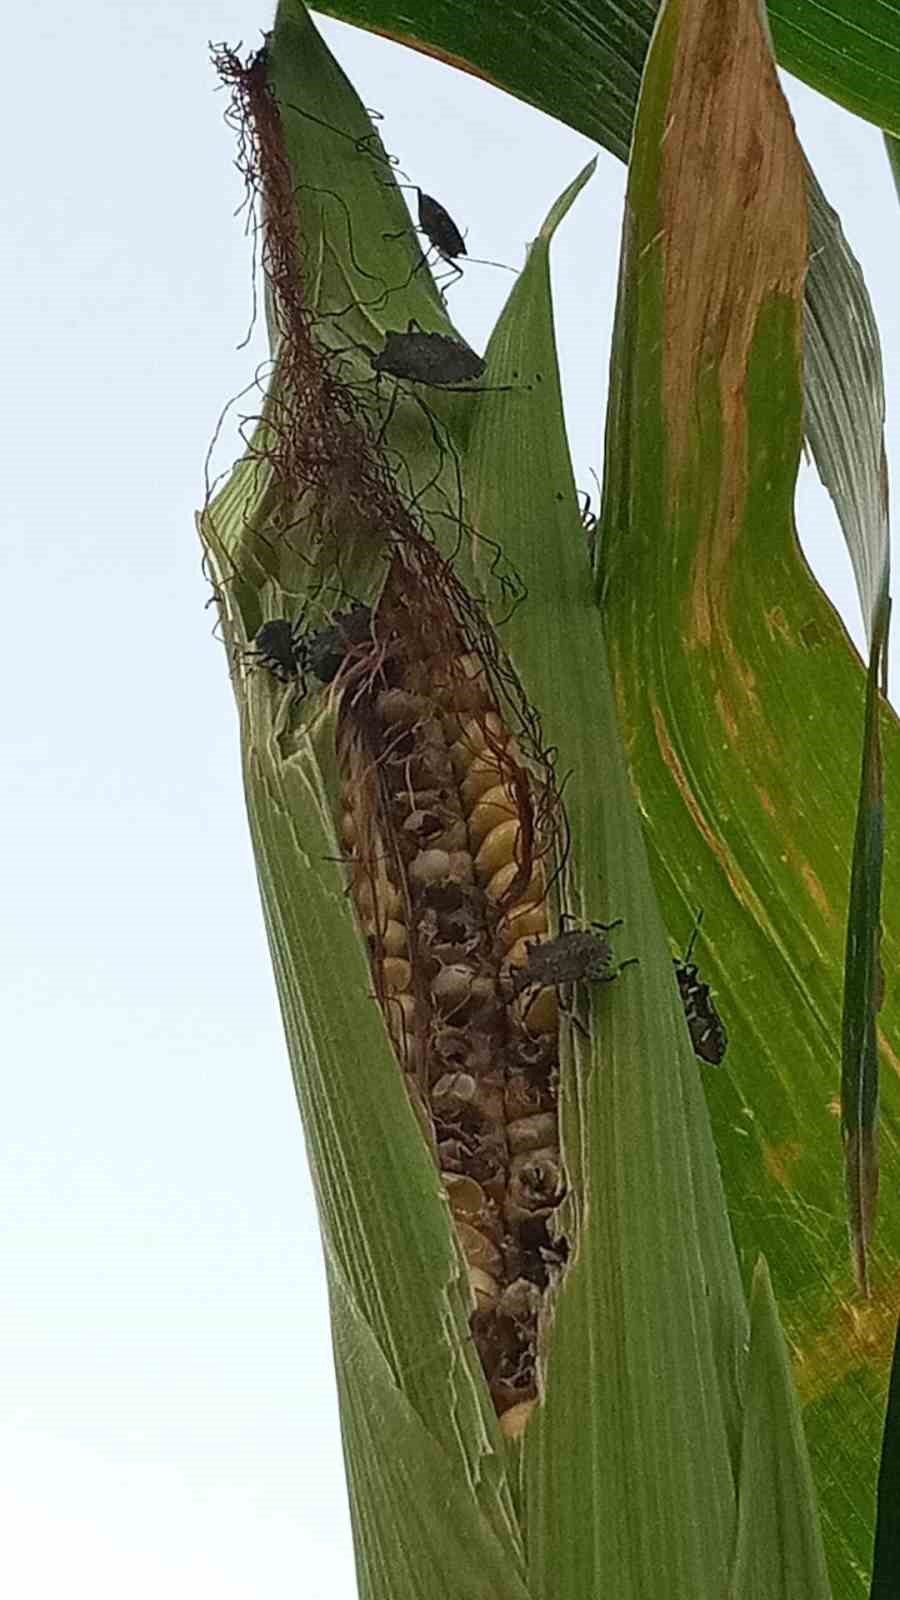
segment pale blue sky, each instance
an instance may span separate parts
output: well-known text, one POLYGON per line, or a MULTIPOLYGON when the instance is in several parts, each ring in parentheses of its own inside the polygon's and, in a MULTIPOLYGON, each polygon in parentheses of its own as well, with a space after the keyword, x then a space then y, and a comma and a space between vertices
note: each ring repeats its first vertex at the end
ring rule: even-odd
MULTIPOLYGON (((193 523, 207 444, 223 402, 247 382, 262 345, 236 352, 250 314, 250 248, 232 214, 242 195, 206 49, 208 39, 255 44, 271 15, 245 0, 131 6, 88 0, 79 8, 21 12, 7 22, 5 276, 8 405, 2 515, 7 620, 4 629, 5 732, 3 949, 5 1061, 0 1206, 0 1502, 5 1507, 0 1576, 16 1600, 86 1593, 94 1599, 351 1600, 355 1592, 317 1228, 259 909, 240 792, 236 721, 221 647, 213 640, 193 523)), ((407 171, 468 228, 471 253, 518 264, 548 206, 594 150, 590 143, 482 84, 388 43, 325 22, 325 32, 407 171)), ((624 169, 601 151, 597 175, 560 232, 554 260, 558 325, 578 482, 599 466, 624 169)), ((900 351, 896 282, 900 221, 878 134, 792 84, 801 137, 867 271, 885 344, 890 413, 896 417, 900 351)), ((806 543, 858 632, 847 559, 808 474, 800 498, 806 543)), ((512 280, 475 264, 452 292, 452 309, 465 336, 481 347, 512 280)))

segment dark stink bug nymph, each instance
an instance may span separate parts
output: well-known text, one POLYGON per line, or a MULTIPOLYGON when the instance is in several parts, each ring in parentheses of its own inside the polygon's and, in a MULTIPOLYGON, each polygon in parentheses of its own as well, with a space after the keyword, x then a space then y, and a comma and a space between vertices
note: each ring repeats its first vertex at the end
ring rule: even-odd
POLYGON ((711 997, 709 986, 699 980, 698 967, 690 960, 703 916, 702 909, 697 916, 692 934, 683 958, 673 958, 682 1003, 695 1055, 707 1064, 717 1065, 721 1063, 727 1047, 727 1032, 711 997))
POLYGON ((297 677, 305 694, 305 674, 311 674, 324 684, 332 682, 351 648, 363 644, 371 637, 371 610, 366 606, 355 602, 347 612, 336 615, 331 623, 305 634, 299 631, 300 623, 291 623, 287 618, 277 618, 263 624, 256 634, 249 654, 281 681, 287 683, 297 677))
POLYGON ((311 673, 323 683, 333 682, 350 649, 372 638, 372 620, 370 607, 357 602, 348 611, 335 616, 332 623, 297 639, 295 650, 299 671, 311 673))
POLYGON ((292 623, 287 618, 276 618, 263 624, 255 635, 252 647, 248 653, 282 682, 288 682, 297 672, 294 629, 292 623))

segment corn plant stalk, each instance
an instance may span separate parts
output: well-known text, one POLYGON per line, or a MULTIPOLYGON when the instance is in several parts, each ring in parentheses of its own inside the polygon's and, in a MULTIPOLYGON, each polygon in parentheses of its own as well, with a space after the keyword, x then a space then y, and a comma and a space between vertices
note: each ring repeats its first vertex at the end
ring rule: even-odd
MULTIPOLYGON (((276 370, 248 456, 200 519, 235 668, 251 825, 287 1033, 322 1218, 359 1572, 366 1595, 586 1595, 605 1585, 618 1595, 752 1593, 752 1568, 733 1569, 736 1534, 801 1511, 805 1594, 827 1593, 799 1426, 774 1437, 773 1385, 794 1405, 770 1315, 754 1320, 747 1395, 742 1394, 747 1322, 703 1100, 630 788, 562 426, 547 273, 550 239, 588 173, 554 207, 493 337, 483 394, 371 397, 364 350, 406 320, 449 333, 442 308, 408 244, 389 252, 382 243, 401 210, 361 107, 325 53, 303 11, 285 5, 266 53, 247 70, 231 68, 256 145, 247 163, 262 189, 276 370), (345 595, 376 604, 398 560, 426 572, 443 544, 484 609, 476 644, 497 632, 564 770, 571 845, 564 885, 567 906, 587 920, 621 917, 637 962, 614 983, 579 996, 580 1027, 563 1032, 561 1141, 569 1183, 563 1221, 573 1252, 540 1334, 540 1401, 516 1444, 503 1441, 467 1325, 471 1307, 465 1265, 433 1158, 376 1003, 363 929, 347 897, 340 823, 348 802, 338 734, 350 682, 306 697, 252 665, 247 652, 261 622, 305 606, 326 619, 345 595), (775 1485, 754 1477, 742 1503, 746 1440, 792 1464, 775 1485), (511 578, 497 584, 498 549, 523 581, 527 595, 502 627, 511 578), (357 219, 364 220, 367 254, 361 267, 357 219), (378 406, 377 449, 365 427, 378 406)), ((681 40, 697 25, 699 7, 669 10, 648 73, 647 149, 681 40)), ((742 6, 744 34, 767 96, 773 83, 752 6, 742 6)), ((799 302, 786 315, 781 356, 796 385, 799 302)), ((789 1594, 798 1557, 771 1559, 789 1594)))

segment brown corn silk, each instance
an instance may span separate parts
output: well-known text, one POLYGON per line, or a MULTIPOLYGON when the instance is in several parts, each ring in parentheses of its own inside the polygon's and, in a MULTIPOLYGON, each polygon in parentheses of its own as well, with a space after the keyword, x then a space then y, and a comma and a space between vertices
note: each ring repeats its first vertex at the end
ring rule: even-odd
MULTIPOLYGON (((528 961, 528 944, 549 937, 547 895, 553 869, 561 867, 561 804, 538 724, 482 610, 436 547, 419 511, 404 500, 362 400, 341 385, 314 336, 315 314, 305 300, 292 185, 277 105, 268 83, 265 50, 245 65, 223 48, 216 63, 234 93, 232 117, 240 136, 239 162, 262 212, 263 260, 279 326, 278 381, 271 386, 255 453, 269 475, 268 528, 273 550, 304 526, 320 561, 332 502, 382 545, 389 575, 372 614, 371 638, 350 647, 329 693, 337 700, 337 753, 342 782, 341 830, 355 910, 368 943, 375 994, 414 1108, 441 1175, 472 1290, 472 1333, 501 1425, 510 1437, 522 1431, 538 1393, 538 1326, 568 1250, 556 1222, 565 1191, 558 1134, 558 1002, 553 987, 513 995, 509 973, 528 961)), ((227 635, 234 624, 219 589, 227 635)))

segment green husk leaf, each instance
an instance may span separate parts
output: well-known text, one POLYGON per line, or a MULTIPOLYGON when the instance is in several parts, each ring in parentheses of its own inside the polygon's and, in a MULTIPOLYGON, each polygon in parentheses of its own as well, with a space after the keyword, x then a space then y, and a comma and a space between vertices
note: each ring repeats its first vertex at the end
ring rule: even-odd
POLYGON ((686 1597, 722 1592, 733 1537, 734 1481, 739 1432, 737 1378, 745 1314, 696 1067, 688 1042, 628 781, 605 664, 605 651, 562 422, 549 293, 548 248, 556 213, 550 214, 489 345, 489 374, 499 384, 520 373, 534 384, 535 402, 512 427, 500 394, 480 401, 465 466, 475 523, 499 540, 524 579, 528 595, 501 633, 568 777, 565 793, 571 834, 567 903, 584 919, 624 918, 617 948, 640 961, 605 991, 592 995, 592 1049, 573 1033, 564 1148, 575 1186, 576 1255, 554 1309, 544 1405, 524 1436, 523 1467, 529 1562, 538 1593, 642 1595, 665 1572, 667 1593, 686 1597))
POLYGON ((739 1514, 735 1566, 729 1596, 736 1600, 796 1600, 831 1600, 810 1466, 789 1361, 765 1261, 761 1258, 754 1272, 750 1311, 751 1321, 739 1487, 739 1514))
MULTIPOLYGON (((291 503, 287 444, 304 445, 283 373, 292 353, 272 297, 276 366, 248 452, 199 521, 218 591, 241 715, 245 787, 266 922, 322 1226, 334 1324, 345 1448, 362 1593, 398 1600, 428 1593, 523 1600, 522 1551, 502 1440, 469 1333, 470 1290, 439 1177, 398 1069, 372 989, 366 947, 348 899, 336 821, 341 811, 333 706, 327 693, 312 693, 297 714, 294 688, 251 666, 245 651, 261 619, 309 610, 311 626, 352 598, 373 599, 383 578, 385 546, 339 478, 323 481, 310 509, 308 490, 291 503), (389 1470, 378 1470, 378 1460, 394 1450, 406 1452, 389 1470)), ((270 141, 266 195, 269 218, 285 151, 296 218, 299 280, 316 313, 315 333, 333 348, 351 346, 341 368, 346 383, 365 379, 364 402, 374 393, 366 356, 354 347, 378 348, 384 327, 403 327, 415 315, 426 327, 447 326, 438 297, 422 272, 409 219, 361 106, 299 4, 282 6, 263 66, 283 112, 271 121, 263 76, 253 80, 270 141)), ((446 497, 431 425, 416 404, 394 406, 388 438, 415 478, 429 472, 439 515, 446 497)), ((392 397, 377 399, 386 417, 392 397)))

